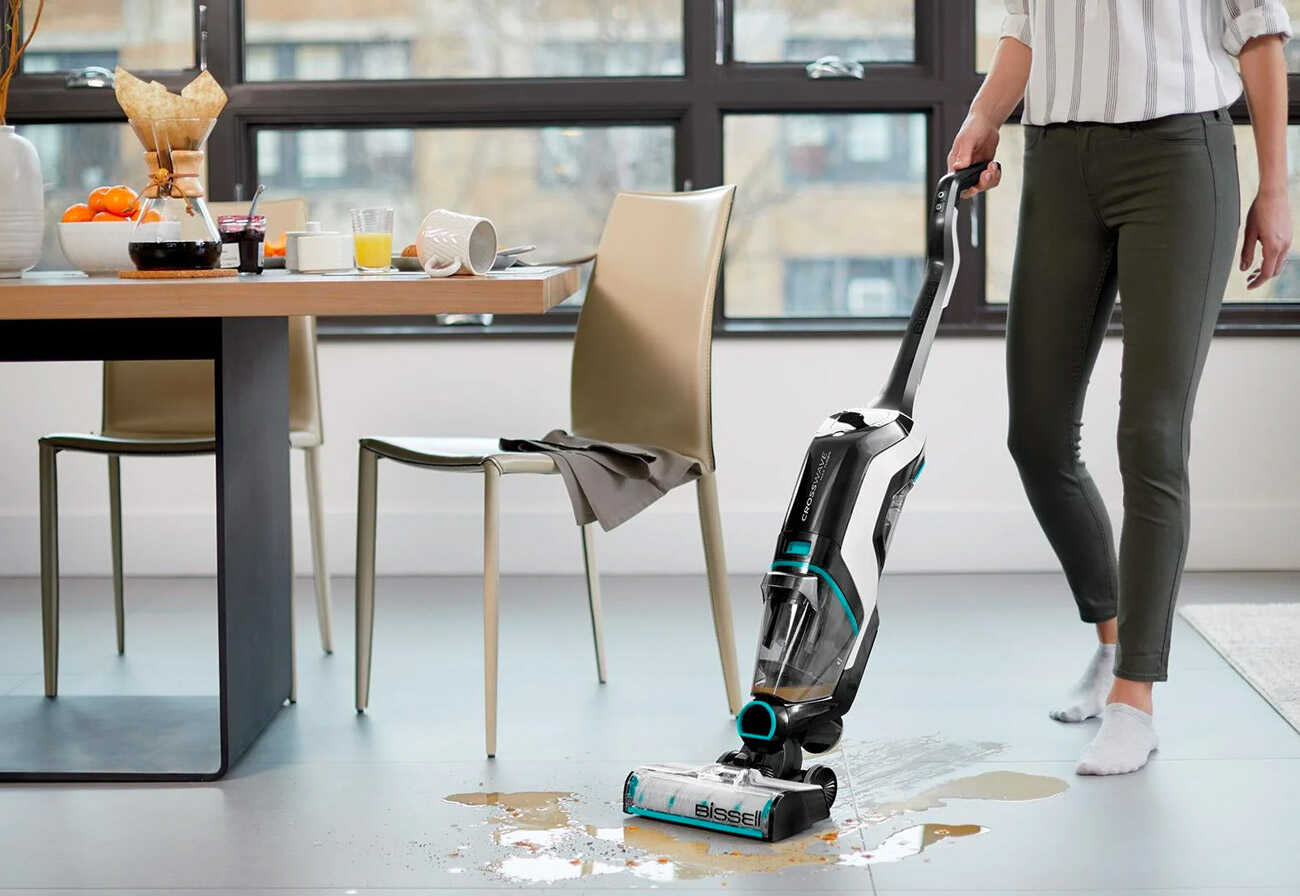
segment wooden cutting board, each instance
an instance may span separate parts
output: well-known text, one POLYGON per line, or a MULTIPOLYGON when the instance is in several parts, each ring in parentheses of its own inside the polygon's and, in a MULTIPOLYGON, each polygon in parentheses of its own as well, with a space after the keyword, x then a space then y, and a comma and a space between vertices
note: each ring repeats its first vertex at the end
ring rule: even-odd
POLYGON ((238 273, 237 269, 218 268, 216 269, 170 270, 140 270, 120 271, 118 275, 120 279, 138 279, 142 280, 161 279, 165 280, 178 279, 205 279, 235 277, 238 273))

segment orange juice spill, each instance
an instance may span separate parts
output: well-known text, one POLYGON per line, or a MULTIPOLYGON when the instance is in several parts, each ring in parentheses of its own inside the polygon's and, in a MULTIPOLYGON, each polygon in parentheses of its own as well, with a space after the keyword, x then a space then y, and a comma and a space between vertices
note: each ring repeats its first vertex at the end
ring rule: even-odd
POLYGON ((358 267, 366 269, 382 269, 390 266, 391 259, 392 233, 354 233, 354 252, 358 267))

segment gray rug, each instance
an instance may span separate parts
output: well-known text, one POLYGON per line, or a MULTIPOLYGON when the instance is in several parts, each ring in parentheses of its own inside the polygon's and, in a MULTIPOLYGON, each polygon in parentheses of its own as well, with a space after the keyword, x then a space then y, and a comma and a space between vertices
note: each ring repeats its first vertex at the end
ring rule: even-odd
POLYGON ((1215 603, 1186 605, 1179 611, 1257 691, 1296 729, 1300 732, 1300 603, 1215 603))

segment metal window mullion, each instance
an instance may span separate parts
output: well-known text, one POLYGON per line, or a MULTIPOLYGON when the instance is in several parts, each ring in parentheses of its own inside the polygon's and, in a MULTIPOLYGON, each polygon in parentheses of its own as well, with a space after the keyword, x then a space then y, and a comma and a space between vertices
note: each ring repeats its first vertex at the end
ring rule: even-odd
POLYGON ((680 77, 655 78, 476 80, 430 80, 305 82, 293 81, 234 84, 229 90, 230 107, 254 121, 314 125, 357 123, 404 123, 554 120, 579 117, 591 120, 664 120, 680 117, 693 100, 687 79, 680 77))
MULTIPOLYGON (((930 183, 934 183, 947 169, 947 154, 966 116, 969 106, 981 82, 976 75, 975 39, 976 35, 975 3, 971 2, 954 3, 941 0, 917 0, 932 30, 927 34, 929 50, 935 54, 937 80, 942 89, 934 111, 931 136, 930 183)), ((981 238, 976 246, 972 241, 972 221, 981 235, 988 233, 984 218, 986 204, 978 198, 970 202, 958 228, 958 240, 962 263, 950 304, 943 318, 949 329, 980 327, 985 300, 987 240, 981 238)))
MULTIPOLYGON (((683 45, 685 78, 689 99, 680 128, 679 145, 685 148, 686 158, 678 160, 686 175, 681 183, 696 189, 721 185, 723 181, 722 119, 718 101, 720 80, 723 69, 718 63, 718 40, 721 35, 723 60, 730 58, 730 0, 719 3, 712 0, 683 1, 683 45)), ((713 310, 715 330, 725 319, 725 278, 720 268, 713 310)))

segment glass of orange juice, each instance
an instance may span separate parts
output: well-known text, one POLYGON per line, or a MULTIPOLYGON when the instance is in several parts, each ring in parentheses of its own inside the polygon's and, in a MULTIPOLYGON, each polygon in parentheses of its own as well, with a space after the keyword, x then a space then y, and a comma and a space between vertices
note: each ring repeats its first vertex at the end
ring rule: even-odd
POLYGON ((389 271, 391 262, 394 210, 390 208, 363 208, 351 210, 354 240, 354 251, 357 268, 364 273, 376 273, 389 271))

